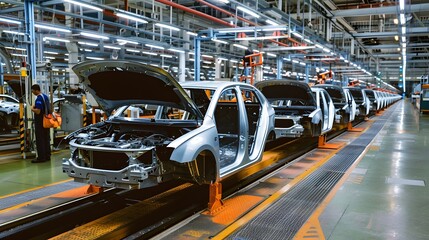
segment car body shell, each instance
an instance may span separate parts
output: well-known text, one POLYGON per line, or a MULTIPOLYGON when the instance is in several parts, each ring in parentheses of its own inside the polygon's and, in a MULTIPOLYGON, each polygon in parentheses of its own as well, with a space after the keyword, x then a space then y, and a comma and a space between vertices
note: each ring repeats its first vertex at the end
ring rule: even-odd
POLYGON ((354 87, 344 87, 344 88, 349 90, 353 97, 356 104, 356 109, 357 116, 363 117, 367 117, 368 116, 371 109, 372 108, 371 103, 365 92, 362 88, 354 87))
POLYGON ((219 181, 240 170, 261 160, 266 140, 271 132, 274 132, 274 111, 265 98, 257 89, 250 85, 236 82, 187 82, 179 85, 170 74, 159 68, 128 61, 112 61, 90 61, 79 64, 73 68, 80 80, 96 99, 104 111, 110 114, 108 120, 77 130, 65 138, 70 141, 71 157, 63 159, 63 171, 77 181, 103 187, 117 187, 126 189, 150 187, 172 179, 180 179, 201 184, 206 184, 219 181), (125 114, 130 106, 139 106, 139 104, 158 106, 155 114, 147 118, 133 118, 125 114), (240 93, 243 89, 253 92, 259 100, 258 105, 252 108, 255 112, 251 121, 245 99, 240 93), (204 108, 193 101, 193 92, 201 93, 210 92, 210 99, 205 102, 204 113, 200 112, 204 108), (144 86, 146 81, 156 89, 141 90, 146 94, 139 95, 140 90, 129 89, 130 86, 144 86), (235 92, 235 100, 230 102, 221 102, 218 98, 230 92, 235 92), (172 109, 178 109, 179 118, 170 120, 164 113, 172 109), (129 94, 119 93, 113 97, 110 84, 114 84, 118 80, 116 91, 130 90, 129 94), (234 133, 220 133, 222 127, 228 129, 229 124, 234 125, 234 133), (249 130, 251 124, 255 124, 252 137, 249 130), (228 122, 231 113, 237 122, 228 122), (149 93, 157 89, 157 94, 149 93))

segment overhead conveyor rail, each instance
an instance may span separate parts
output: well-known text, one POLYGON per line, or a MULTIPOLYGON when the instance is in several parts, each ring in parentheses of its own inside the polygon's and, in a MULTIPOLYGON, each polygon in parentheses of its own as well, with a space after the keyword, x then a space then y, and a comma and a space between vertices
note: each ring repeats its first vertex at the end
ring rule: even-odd
POLYGON ((341 150, 326 163, 295 186, 282 197, 280 198, 263 212, 244 225, 228 237, 228 239, 292 239, 331 190, 343 176, 350 167, 359 157, 383 127, 396 107, 389 109, 383 116, 382 116, 364 133, 357 139, 352 142, 341 150))

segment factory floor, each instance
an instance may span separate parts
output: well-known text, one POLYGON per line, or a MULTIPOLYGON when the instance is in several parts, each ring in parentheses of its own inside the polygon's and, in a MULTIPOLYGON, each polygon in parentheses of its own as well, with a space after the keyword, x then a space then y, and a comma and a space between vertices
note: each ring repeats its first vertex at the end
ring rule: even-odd
POLYGON ((426 185, 429 179, 429 114, 419 114, 418 110, 407 100, 398 102, 396 108, 363 157, 343 185, 339 186, 335 195, 319 217, 320 225, 326 239, 336 240, 345 239, 409 239, 418 240, 429 239, 429 190, 426 185))

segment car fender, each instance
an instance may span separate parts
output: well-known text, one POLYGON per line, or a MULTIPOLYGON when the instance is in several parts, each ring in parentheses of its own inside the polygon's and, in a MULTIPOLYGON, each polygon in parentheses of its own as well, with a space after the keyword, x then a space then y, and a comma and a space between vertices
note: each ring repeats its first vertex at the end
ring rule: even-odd
POLYGON ((203 151, 207 150, 213 153, 215 159, 219 159, 219 143, 216 126, 214 125, 214 121, 210 118, 206 117, 202 126, 178 138, 169 144, 167 147, 174 149, 170 158, 170 160, 175 161, 180 163, 184 163, 189 162, 193 160, 203 151))
POLYGON ((311 113, 310 112, 309 118, 311 118, 312 125, 313 124, 319 124, 317 123, 321 122, 322 118, 322 112, 320 108, 319 108, 315 110, 311 113))

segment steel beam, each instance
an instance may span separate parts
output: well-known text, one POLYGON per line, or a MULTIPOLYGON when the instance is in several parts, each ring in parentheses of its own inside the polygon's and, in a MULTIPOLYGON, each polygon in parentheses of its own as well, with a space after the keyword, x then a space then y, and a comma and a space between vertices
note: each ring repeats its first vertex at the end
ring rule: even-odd
MULTIPOLYGON (((365 8, 356 9, 338 10, 332 11, 334 17, 349 17, 376 15, 381 15, 392 14, 397 15, 398 13, 398 7, 396 6, 387 6, 387 7, 365 8)), ((428 2, 423 4, 412 4, 409 6, 407 6, 407 11, 412 12, 418 12, 429 11, 429 6, 428 2)))

